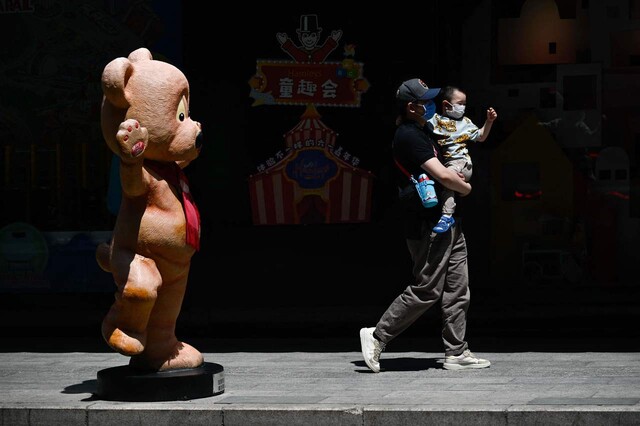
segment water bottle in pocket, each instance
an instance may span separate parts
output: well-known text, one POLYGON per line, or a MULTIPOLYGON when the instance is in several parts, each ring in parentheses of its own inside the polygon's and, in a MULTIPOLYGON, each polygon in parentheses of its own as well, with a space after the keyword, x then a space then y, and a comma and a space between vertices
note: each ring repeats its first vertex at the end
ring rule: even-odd
POLYGON ((411 178, 421 199, 422 203, 425 208, 429 208, 434 206, 438 204, 438 201, 434 185, 434 181, 430 179, 426 174, 421 174, 417 181, 412 176, 411 178))

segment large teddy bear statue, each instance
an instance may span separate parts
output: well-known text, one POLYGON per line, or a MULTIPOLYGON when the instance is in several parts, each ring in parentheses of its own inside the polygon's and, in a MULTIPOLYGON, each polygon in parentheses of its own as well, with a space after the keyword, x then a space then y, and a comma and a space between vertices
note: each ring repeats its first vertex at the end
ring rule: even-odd
POLYGON ((142 371, 162 371, 200 367, 204 362, 202 354, 193 347, 178 340, 175 334, 176 322, 181 309, 193 254, 199 249, 200 229, 199 213, 189 191, 188 181, 181 170, 199 156, 202 138, 201 124, 189 117, 190 89, 185 75, 172 64, 153 59, 149 49, 139 48, 126 57, 116 58, 105 66, 102 76, 103 99, 101 113, 102 132, 108 146, 119 158, 122 199, 111 241, 97 247, 96 258, 102 270, 112 273, 117 289, 114 302, 102 323, 102 335, 109 346, 119 353, 130 357, 129 367, 142 371))

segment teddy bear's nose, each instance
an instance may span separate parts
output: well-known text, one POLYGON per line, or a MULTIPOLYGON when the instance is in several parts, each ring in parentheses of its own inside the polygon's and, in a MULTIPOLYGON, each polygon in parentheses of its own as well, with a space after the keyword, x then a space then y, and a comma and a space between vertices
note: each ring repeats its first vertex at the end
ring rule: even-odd
POLYGON ((197 135, 195 143, 196 149, 200 149, 202 145, 203 141, 203 134, 201 130, 197 135))

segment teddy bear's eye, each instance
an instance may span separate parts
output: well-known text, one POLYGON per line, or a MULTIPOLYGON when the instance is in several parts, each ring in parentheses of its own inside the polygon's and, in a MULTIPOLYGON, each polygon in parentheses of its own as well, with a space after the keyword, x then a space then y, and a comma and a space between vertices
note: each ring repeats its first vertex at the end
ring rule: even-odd
POLYGON ((187 109, 185 105, 185 102, 184 97, 180 102, 177 109, 177 113, 176 118, 181 122, 185 121, 187 109))

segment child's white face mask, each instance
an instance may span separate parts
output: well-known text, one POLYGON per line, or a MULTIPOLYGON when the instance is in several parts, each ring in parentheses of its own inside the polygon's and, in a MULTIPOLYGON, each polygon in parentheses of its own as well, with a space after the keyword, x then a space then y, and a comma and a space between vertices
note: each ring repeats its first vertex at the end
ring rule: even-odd
POLYGON ((465 105, 455 104, 451 104, 451 109, 447 109, 445 114, 454 119, 458 119, 462 117, 464 115, 466 107, 465 105))

